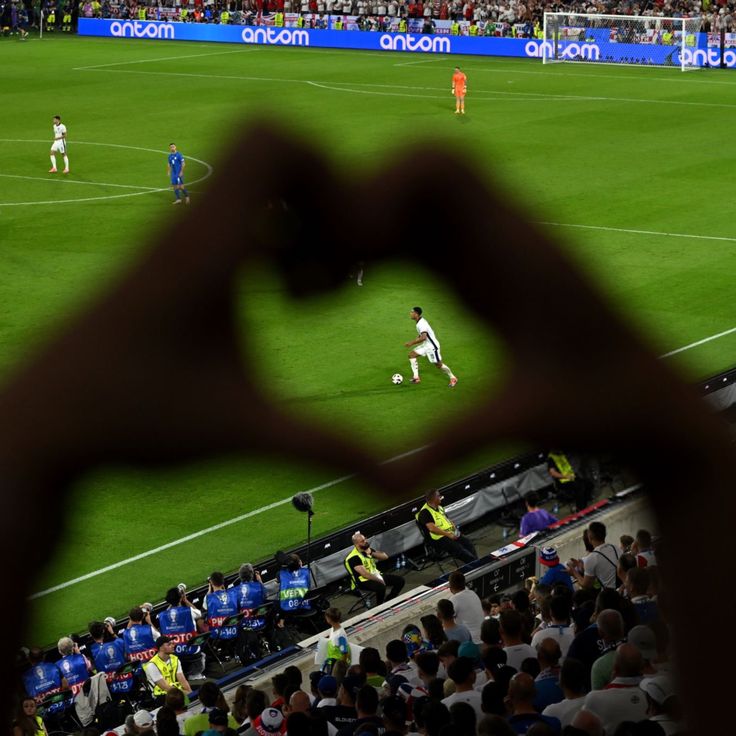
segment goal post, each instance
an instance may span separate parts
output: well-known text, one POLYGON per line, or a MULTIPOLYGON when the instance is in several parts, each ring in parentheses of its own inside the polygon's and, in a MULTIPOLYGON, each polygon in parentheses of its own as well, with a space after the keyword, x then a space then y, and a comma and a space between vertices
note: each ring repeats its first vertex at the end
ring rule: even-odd
POLYGON ((545 12, 540 55, 544 63, 571 62, 677 67, 684 71, 700 68, 700 55, 696 53, 701 43, 701 17, 683 18, 586 14, 567 12, 545 12))

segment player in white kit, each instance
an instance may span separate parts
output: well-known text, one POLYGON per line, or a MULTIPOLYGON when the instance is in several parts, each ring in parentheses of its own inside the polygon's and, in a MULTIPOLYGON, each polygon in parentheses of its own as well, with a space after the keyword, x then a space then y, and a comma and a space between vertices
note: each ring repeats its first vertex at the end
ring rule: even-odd
POLYGON ((457 384, 458 380, 449 367, 441 361, 440 344, 427 320, 422 315, 423 311, 421 307, 415 306, 410 312, 410 318, 415 321, 418 336, 415 340, 405 343, 405 347, 414 348, 408 355, 413 376, 410 380, 414 383, 420 383, 418 363, 418 357, 426 356, 430 362, 445 373, 450 378, 449 387, 453 387, 457 384))
POLYGON ((67 132, 66 127, 61 123, 61 119, 59 115, 53 117, 53 127, 54 139, 50 151, 51 168, 48 173, 57 173, 56 157, 55 153, 62 153, 64 164, 63 174, 69 174, 69 160, 67 154, 66 134, 67 132))

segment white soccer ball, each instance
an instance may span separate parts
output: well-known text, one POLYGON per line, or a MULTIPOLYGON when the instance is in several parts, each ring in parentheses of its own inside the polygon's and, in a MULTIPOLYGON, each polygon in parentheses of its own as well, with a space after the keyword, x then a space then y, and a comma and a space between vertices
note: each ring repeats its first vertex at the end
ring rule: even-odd
POLYGON ((393 375, 391 379, 393 384, 398 385, 402 383, 404 379, 402 375, 398 373, 397 373, 393 375))

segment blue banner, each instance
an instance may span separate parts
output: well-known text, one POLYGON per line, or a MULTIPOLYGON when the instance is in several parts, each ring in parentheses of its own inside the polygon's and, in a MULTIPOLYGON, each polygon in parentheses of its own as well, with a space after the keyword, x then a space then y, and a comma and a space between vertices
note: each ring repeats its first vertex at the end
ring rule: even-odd
MULTIPOLYGON (((533 58, 541 58, 544 50, 541 40, 497 37, 459 36, 440 34, 389 33, 306 29, 266 26, 248 26, 152 21, 128 21, 79 18, 79 35, 145 39, 214 42, 260 45, 289 46, 424 53, 533 58)), ((680 66, 680 47, 657 44, 635 44, 608 42, 592 38, 581 42, 559 41, 558 55, 561 60, 581 60, 605 63, 626 63, 680 66)), ((716 48, 707 48, 707 36, 701 32, 685 50, 687 64, 697 66, 719 66, 721 52, 716 48)), ((724 53, 725 65, 736 68, 736 51, 729 49, 724 53)), ((553 53, 552 42, 544 42, 548 59, 553 53)))

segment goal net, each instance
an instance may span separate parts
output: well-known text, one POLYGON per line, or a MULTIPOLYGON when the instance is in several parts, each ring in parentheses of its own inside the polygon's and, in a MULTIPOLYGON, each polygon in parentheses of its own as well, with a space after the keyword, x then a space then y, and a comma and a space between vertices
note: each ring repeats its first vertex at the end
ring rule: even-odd
POLYGON ((686 18, 604 15, 554 12, 544 14, 544 38, 541 51, 543 63, 572 62, 680 67, 683 71, 698 68, 699 55, 695 53, 702 42, 701 17, 686 18))

